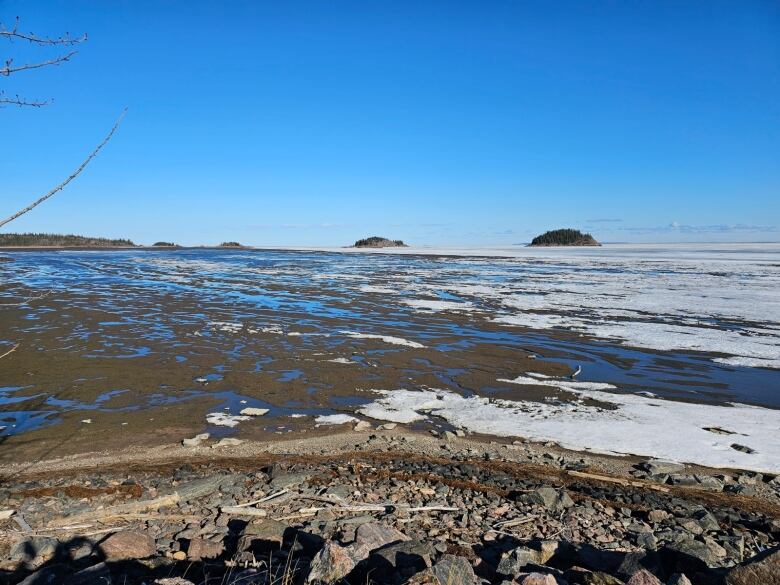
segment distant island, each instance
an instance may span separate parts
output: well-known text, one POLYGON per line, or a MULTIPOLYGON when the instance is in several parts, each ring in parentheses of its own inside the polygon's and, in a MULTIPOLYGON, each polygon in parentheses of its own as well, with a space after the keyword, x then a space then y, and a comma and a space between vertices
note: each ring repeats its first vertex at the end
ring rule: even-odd
POLYGON ((531 241, 530 246, 542 247, 543 246, 600 246, 601 244, 593 238, 592 234, 583 233, 575 229, 558 229, 545 232, 545 233, 536 237, 531 241))
POLYGON ((153 247, 176 247, 178 246, 174 243, 161 241, 153 244, 153 247))
POLYGON ((372 237, 364 238, 356 241, 353 247, 358 248, 374 248, 397 247, 408 247, 402 240, 392 240, 382 237, 374 236, 372 237))
POLYGON ((110 247, 134 247, 136 246, 130 239, 113 239, 72 235, 49 234, 43 233, 4 233, 0 235, 0 247, 93 247, 97 248, 110 247))
POLYGON ((232 241, 228 241, 230 242, 224 242, 219 245, 219 247, 238 248, 244 247, 238 242, 232 241))

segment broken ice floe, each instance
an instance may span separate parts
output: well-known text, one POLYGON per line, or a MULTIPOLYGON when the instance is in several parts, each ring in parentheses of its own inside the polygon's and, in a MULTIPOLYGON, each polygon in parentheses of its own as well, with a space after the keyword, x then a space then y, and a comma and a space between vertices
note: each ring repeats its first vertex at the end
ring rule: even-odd
POLYGON ((241 415, 234 415, 218 412, 213 412, 206 415, 206 421, 210 424, 221 426, 234 427, 243 421, 250 420, 251 416, 241 415))
POLYGON ((315 418, 315 422, 317 426, 324 425, 338 425, 347 423, 357 421, 358 419, 352 416, 344 414, 334 414, 330 415, 321 415, 315 418))

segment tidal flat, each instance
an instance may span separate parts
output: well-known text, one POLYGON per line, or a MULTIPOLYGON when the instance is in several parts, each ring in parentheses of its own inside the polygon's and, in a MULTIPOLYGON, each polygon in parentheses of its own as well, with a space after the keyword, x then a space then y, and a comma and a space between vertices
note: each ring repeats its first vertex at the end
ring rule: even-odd
POLYGON ((494 441, 551 441, 565 448, 609 454, 660 457, 702 465, 780 472, 780 298, 780 247, 721 246, 713 247, 606 247, 595 250, 472 251, 469 255, 444 251, 404 249, 402 253, 364 253, 323 250, 229 250, 3 251, 0 266, 0 355, 16 347, 0 364, 0 461, 8 463, 94 451, 171 444, 199 433, 262 440, 329 434, 343 421, 395 422, 416 431, 462 432, 494 441), (240 415, 244 408, 268 409, 263 416, 240 415))

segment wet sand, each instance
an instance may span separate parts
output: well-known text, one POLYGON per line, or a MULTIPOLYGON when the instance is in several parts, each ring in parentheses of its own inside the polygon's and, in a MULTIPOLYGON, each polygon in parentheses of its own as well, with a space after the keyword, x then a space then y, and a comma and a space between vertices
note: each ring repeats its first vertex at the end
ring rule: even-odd
MULTIPOLYGON (((713 354, 630 348, 564 328, 543 331, 496 321, 496 299, 487 295, 484 305, 446 293, 452 276, 473 270, 484 283, 505 282, 513 265, 486 263, 460 265, 426 259, 413 264, 365 257, 345 259, 326 253, 301 254, 198 250, 146 252, 25 252, 0 266, 0 355, 17 344, 19 348, 0 362, 0 460, 5 464, 93 451, 166 445, 202 432, 262 441, 330 435, 335 429, 317 422, 319 416, 342 414, 365 418, 356 411, 379 397, 372 391, 443 389, 463 397, 485 397, 491 401, 521 401, 526 404, 576 404, 603 413, 620 407, 565 385, 577 367, 583 366, 578 382, 609 385, 611 393, 652 393, 671 401, 718 404, 734 401, 772 406, 759 391, 778 378, 772 370, 720 366, 712 362, 713 354), (214 411, 236 416, 245 407, 268 408, 268 414, 228 427, 208 424, 205 417, 214 411), (510 382, 525 373, 561 381, 558 387, 510 382), (395 298, 399 283, 420 290, 413 299, 395 298)), ((433 415, 408 425, 413 431, 453 430, 453 423, 433 415)), ((522 281, 512 285, 522 295, 522 281)))

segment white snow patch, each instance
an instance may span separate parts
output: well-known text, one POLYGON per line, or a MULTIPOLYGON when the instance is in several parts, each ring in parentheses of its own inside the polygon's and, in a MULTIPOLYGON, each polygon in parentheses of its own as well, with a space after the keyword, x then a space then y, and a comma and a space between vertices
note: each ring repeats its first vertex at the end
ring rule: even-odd
POLYGON ((370 334, 348 331, 342 331, 338 332, 351 338, 368 339, 377 339, 389 344, 405 346, 416 348, 424 348, 425 346, 419 343, 398 337, 374 334, 370 334))
POLYGON ((387 294, 397 294, 398 291, 390 288, 378 286, 366 285, 361 285, 358 289, 362 292, 370 293, 387 294))
POLYGON ((419 310, 430 311, 444 311, 448 310, 457 311, 470 311, 475 309, 470 302, 460 302, 436 300, 415 299, 403 300, 406 305, 419 310))
POLYGON ((243 328, 243 323, 239 322, 219 322, 215 321, 208 324, 213 329, 214 329, 231 333, 236 333, 240 332, 243 328))
POLYGON ((341 357, 340 357, 328 360, 327 361, 331 363, 346 364, 352 364, 356 363, 347 358, 341 357))
MULTIPOLYGON (((360 409, 360 413, 375 419, 406 423, 420 420, 429 415, 443 418, 453 425, 473 432, 504 436, 520 436, 539 441, 554 441, 566 448, 613 454, 632 454, 719 467, 749 469, 774 473, 780 471, 780 450, 777 443, 780 430, 780 411, 741 404, 719 405, 684 403, 631 394, 617 394, 573 386, 579 383, 562 380, 550 380, 557 386, 579 394, 581 399, 587 398, 612 405, 613 409, 584 405, 581 400, 573 402, 548 402, 496 400, 478 396, 464 397, 446 390, 412 390, 377 391, 383 397, 360 409), (739 435, 725 436, 705 431, 704 427, 724 427, 739 435), (743 453, 730 446, 735 442, 756 450, 753 454, 743 453)), ((547 381, 522 376, 512 381, 522 384, 550 385, 547 381)))

